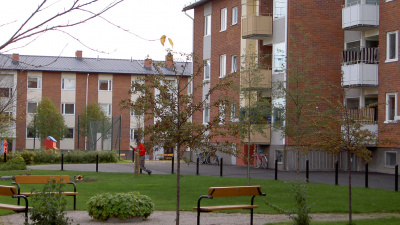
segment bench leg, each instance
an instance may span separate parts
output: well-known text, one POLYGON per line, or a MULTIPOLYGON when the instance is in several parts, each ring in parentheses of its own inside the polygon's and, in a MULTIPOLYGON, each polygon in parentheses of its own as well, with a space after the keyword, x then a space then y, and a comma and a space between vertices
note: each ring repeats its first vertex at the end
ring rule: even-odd
POLYGON ((197 225, 200 225, 200 210, 197 210, 197 225))
POLYGON ((76 210, 76 195, 74 195, 74 210, 76 210))
POLYGON ((251 216, 250 221, 250 225, 253 225, 253 209, 251 209, 251 216))

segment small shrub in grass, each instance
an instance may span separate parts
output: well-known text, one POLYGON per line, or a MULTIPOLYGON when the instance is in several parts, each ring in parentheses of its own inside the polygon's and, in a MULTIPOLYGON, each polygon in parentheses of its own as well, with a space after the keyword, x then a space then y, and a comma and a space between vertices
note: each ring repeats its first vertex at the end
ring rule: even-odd
POLYGON ((3 164, 1 164, 0 169, 3 170, 26 170, 26 165, 24 160, 20 155, 16 154, 16 155, 5 163, 3 164))
POLYGON ((147 195, 142 195, 138 192, 131 192, 127 193, 119 193, 113 194, 109 193, 96 195, 90 198, 87 204, 87 209, 89 216, 93 217, 94 219, 106 221, 111 217, 115 217, 120 219, 124 219, 136 217, 141 217, 145 218, 149 217, 154 210, 154 205, 151 199, 147 195))
POLYGON ((34 222, 31 224, 38 225, 45 225, 52 224, 63 225, 67 225, 71 224, 72 220, 66 216, 66 207, 67 201, 65 196, 61 194, 64 191, 65 185, 62 181, 58 182, 57 183, 54 179, 49 181, 45 185, 41 191, 32 190, 33 195, 32 196, 32 208, 30 211, 30 219, 34 222))

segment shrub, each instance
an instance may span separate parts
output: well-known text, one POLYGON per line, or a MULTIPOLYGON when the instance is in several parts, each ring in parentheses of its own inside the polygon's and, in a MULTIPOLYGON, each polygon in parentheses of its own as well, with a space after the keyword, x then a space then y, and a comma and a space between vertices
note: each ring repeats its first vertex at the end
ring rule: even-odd
POLYGON ((61 155, 59 151, 54 149, 49 149, 47 150, 43 149, 41 150, 36 150, 35 153, 34 162, 38 164, 43 163, 59 163, 61 160, 61 155))
POLYGON ((35 157, 35 153, 36 152, 32 151, 25 150, 20 152, 19 153, 24 160, 26 165, 29 165, 34 164, 35 157))
POLYGON ((26 165, 24 160, 20 155, 16 154, 16 155, 5 163, 1 165, 0 169, 3 170, 26 170, 26 165))
POLYGON ((71 224, 72 220, 66 216, 66 212, 65 212, 67 201, 64 195, 60 194, 64 191, 65 184, 61 181, 57 182, 53 179, 46 184, 41 191, 32 190, 33 195, 32 196, 32 208, 30 211, 30 217, 33 222, 32 224, 39 225, 55 224, 60 225, 66 225, 71 224), (57 192, 59 194, 53 194, 57 192))
POLYGON ((154 209, 154 205, 151 199, 147 195, 142 195, 138 192, 131 192, 127 193, 121 193, 111 194, 109 193, 96 195, 90 198, 87 204, 88 212, 89 216, 93 217, 94 219, 106 221, 111 217, 116 217, 120 219, 125 219, 137 216, 141 217, 146 218, 150 216, 154 209))
POLYGON ((115 152, 116 151, 87 151, 75 150, 64 154, 64 162, 67 163, 95 163, 96 161, 96 155, 99 155, 99 163, 104 162, 117 162, 117 156, 115 152))

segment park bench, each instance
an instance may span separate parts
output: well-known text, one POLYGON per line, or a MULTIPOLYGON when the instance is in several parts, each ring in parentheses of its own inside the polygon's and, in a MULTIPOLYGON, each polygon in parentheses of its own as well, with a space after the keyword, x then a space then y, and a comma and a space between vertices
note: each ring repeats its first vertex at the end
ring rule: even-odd
MULTIPOLYGON (((18 193, 18 195, 23 195, 27 197, 28 197, 34 194, 34 193, 29 192, 25 192, 21 193, 21 190, 20 185, 23 184, 45 184, 49 181, 54 179, 57 183, 61 181, 67 184, 71 184, 75 187, 73 192, 62 192, 62 195, 71 196, 74 198, 74 210, 76 210, 76 197, 78 194, 78 192, 76 192, 76 184, 73 182, 71 182, 68 175, 16 175, 14 179, 16 181, 11 183, 17 185, 18 193)), ((18 201, 18 206, 19 204, 19 199, 18 201)), ((59 193, 55 193, 53 194, 57 194, 59 193)))
POLYGON ((253 225, 253 209, 258 207, 258 205, 253 205, 255 196, 265 196, 265 193, 261 193, 261 186, 234 186, 230 187, 210 187, 208 191, 208 195, 204 195, 200 196, 197 203, 197 207, 193 207, 194 210, 197 210, 197 225, 200 225, 200 212, 210 212, 220 210, 245 209, 250 209, 251 213, 250 224, 253 225), (201 206, 200 203, 203 198, 212 199, 218 197, 237 197, 240 196, 251 196, 251 204, 226 205, 212 206, 201 206))
POLYGON ((10 196, 13 198, 18 198, 18 200, 21 198, 25 199, 25 206, 16 205, 0 203, 0 208, 3 209, 7 209, 12 210, 16 212, 25 212, 25 222, 27 225, 28 221, 28 209, 29 211, 28 202, 26 196, 17 194, 16 187, 14 186, 8 186, 0 185, 0 195, 3 196, 10 196))
POLYGON ((168 160, 172 159, 173 155, 174 154, 157 154, 156 157, 156 159, 162 159, 160 158, 167 160, 168 160))

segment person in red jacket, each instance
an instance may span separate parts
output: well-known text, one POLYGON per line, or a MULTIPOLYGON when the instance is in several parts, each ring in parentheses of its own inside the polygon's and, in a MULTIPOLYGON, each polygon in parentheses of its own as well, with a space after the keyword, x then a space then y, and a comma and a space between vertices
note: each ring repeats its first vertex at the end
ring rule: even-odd
POLYGON ((151 170, 146 168, 145 165, 145 157, 146 149, 144 147, 143 143, 142 143, 138 140, 136 140, 137 145, 136 148, 133 148, 131 145, 131 149, 132 147, 134 151, 139 151, 139 161, 140 169, 146 171, 150 176, 152 172, 151 170))

